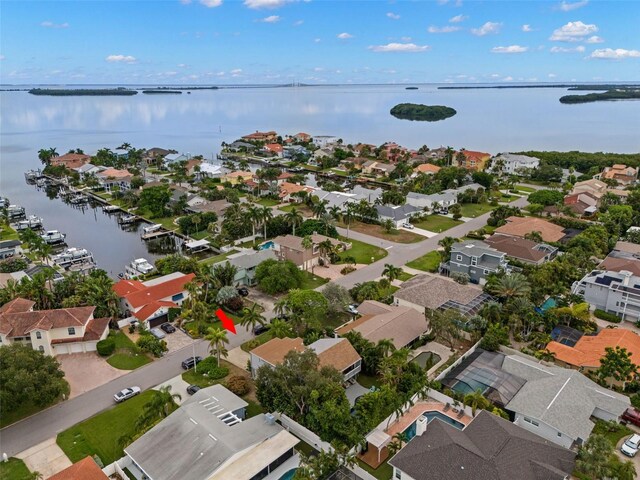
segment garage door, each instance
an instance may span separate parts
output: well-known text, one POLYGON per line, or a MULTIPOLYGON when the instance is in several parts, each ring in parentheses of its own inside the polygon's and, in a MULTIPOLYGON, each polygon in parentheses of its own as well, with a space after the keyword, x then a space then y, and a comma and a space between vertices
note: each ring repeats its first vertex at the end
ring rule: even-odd
POLYGON ((58 345, 53 347, 53 351, 55 355, 66 354, 70 353, 69 352, 68 349, 68 345, 62 344, 64 345, 58 345))
POLYGON ((149 321, 150 328, 153 328, 158 326, 168 321, 168 314, 165 314, 153 319, 149 321))
POLYGON ((70 344, 70 353, 81 353, 84 351, 83 346, 81 343, 72 343, 74 344, 70 344))

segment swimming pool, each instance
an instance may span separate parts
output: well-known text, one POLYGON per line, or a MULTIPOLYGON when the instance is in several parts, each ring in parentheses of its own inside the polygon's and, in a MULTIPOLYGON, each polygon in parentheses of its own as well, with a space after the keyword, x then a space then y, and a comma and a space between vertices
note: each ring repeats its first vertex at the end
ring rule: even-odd
POLYGON ((274 248, 274 242, 272 241, 267 241, 259 246, 258 248, 259 250, 272 249, 274 248))
POLYGON ((440 356, 430 351, 421 353, 411 360, 412 363, 417 363, 421 367, 428 370, 439 362, 440 362, 441 358, 440 356))
POLYGON ((295 468, 288 471, 283 475, 281 476, 279 480, 291 480, 295 474, 295 473, 297 469, 295 468))
MULTIPOLYGON (((440 412, 436 411, 426 411, 421 415, 428 419, 426 424, 429 424, 435 417, 451 425, 460 430, 464 429, 464 424, 440 412)), ((407 441, 411 439, 416 436, 416 427, 417 419, 403 432, 407 437, 407 441)))

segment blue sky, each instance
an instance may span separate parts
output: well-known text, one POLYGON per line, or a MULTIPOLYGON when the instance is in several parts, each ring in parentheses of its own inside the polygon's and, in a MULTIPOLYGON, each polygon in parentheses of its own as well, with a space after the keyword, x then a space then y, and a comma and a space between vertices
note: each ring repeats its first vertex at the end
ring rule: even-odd
POLYGON ((0 1, 0 82, 5 83, 82 83, 239 84, 304 82, 311 83, 499 82, 622 81, 640 81, 640 1, 613 2, 578 0, 528 2, 448 0, 420 1, 171 0, 159 1, 0 1))

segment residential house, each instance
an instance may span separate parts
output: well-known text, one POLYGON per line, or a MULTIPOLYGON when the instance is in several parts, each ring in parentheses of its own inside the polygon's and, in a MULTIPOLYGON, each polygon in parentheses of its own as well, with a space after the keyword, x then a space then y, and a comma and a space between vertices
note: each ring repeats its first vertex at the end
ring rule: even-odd
POLYGON ((331 366, 343 374, 343 379, 345 383, 357 377, 361 370, 361 357, 346 338, 326 338, 320 339, 306 347, 301 338, 275 338, 257 347, 250 352, 251 371, 252 377, 256 379, 259 368, 266 365, 272 368, 283 362, 286 355, 291 351, 302 352, 308 348, 314 351, 318 357, 320 367, 331 366))
MULTIPOLYGON (((555 341, 548 342, 546 349, 554 354, 554 362, 559 365, 584 371, 596 371, 600 366, 600 360, 606 355, 606 348, 625 348, 631 355, 631 361, 636 365, 640 366, 640 336, 634 332, 623 328, 616 328, 612 329, 603 329, 595 335, 582 335, 573 346, 555 341)), ((618 384, 622 382, 614 382, 618 384)))
POLYGON ((314 189, 311 195, 318 197, 318 200, 325 203, 327 209, 334 207, 338 207, 342 212, 348 204, 354 204, 364 200, 368 203, 373 204, 382 194, 382 188, 370 189, 357 185, 350 191, 348 192, 338 192, 336 191, 328 192, 321 189, 314 189))
POLYGON ((171 154, 171 150, 166 149, 157 147, 153 147, 145 151, 143 158, 148 165, 154 165, 158 163, 158 160, 162 159, 167 155, 171 154))
POLYGON ((559 248, 544 243, 540 243, 519 237, 505 235, 497 233, 486 239, 485 242, 494 249, 505 254, 508 258, 512 258, 520 262, 529 264, 540 265, 555 258, 559 248))
POLYGON ((16 249, 23 243, 18 240, 5 240, 0 242, 0 260, 4 259, 9 258, 15 255, 16 249))
POLYGON ((120 280, 112 288, 120 299, 119 309, 125 315, 134 317, 147 328, 152 328, 168 321, 169 309, 180 307, 185 299, 189 298, 189 293, 185 286, 196 278, 194 273, 186 275, 180 272, 174 273, 143 282, 136 280, 120 280))
POLYGON ((393 162, 397 162, 405 158, 410 156, 412 153, 415 154, 415 151, 411 151, 404 147, 394 142, 387 142, 381 146, 381 156, 389 161, 393 162))
POLYGON ((242 171, 232 171, 234 172, 225 173, 220 177, 221 183, 229 182, 231 185, 244 184, 253 179, 254 175, 252 172, 242 171))
POLYGON ((200 168, 199 177, 217 177, 222 175, 222 167, 219 165, 215 165, 206 161, 205 161, 200 164, 200 168))
POLYGON ((455 273, 468 275, 470 282, 483 285, 486 281, 489 274, 501 271, 510 271, 510 267, 506 258, 506 254, 495 249, 486 243, 478 240, 469 240, 467 241, 454 243, 451 248, 450 260, 441 266, 441 272, 450 275, 455 273))
POLYGON ((638 173, 638 168, 629 167, 623 164, 614 164, 613 166, 604 168, 603 172, 593 178, 615 180, 619 185, 626 186, 631 185, 637 181, 638 173))
POLYGON ((319 135, 313 137, 313 143, 321 149, 330 146, 334 145, 338 143, 338 138, 334 136, 326 135, 319 135))
POLYGON ((187 175, 191 176, 192 175, 197 176, 201 169, 203 162, 201 159, 191 159, 186 162, 186 163, 185 167, 187 175))
POLYGON ((69 153, 55 157, 52 157, 50 162, 52 166, 63 166, 68 169, 75 169, 80 167, 90 162, 91 158, 90 155, 74 153, 69 153))
POLYGON ((178 153, 171 153, 169 154, 164 156, 164 165, 168 167, 171 164, 189 160, 190 156, 186 154, 178 153))
POLYGON ((333 150, 329 148, 323 147, 325 148, 320 148, 314 151, 311 158, 309 162, 311 164, 318 164, 322 159, 323 158, 329 158, 333 157, 333 150))
POLYGON ((250 143, 246 142, 239 141, 235 141, 225 147, 229 152, 250 152, 256 149, 256 146, 250 143))
POLYGON ((298 142, 305 143, 309 142, 312 138, 310 134, 302 132, 296 134, 292 137, 298 142))
POLYGON ((55 356, 61 354, 95 351, 97 342, 107 337, 110 318, 101 318, 95 319, 93 315, 95 307, 91 306, 44 310, 34 310, 35 302, 21 298, 17 298, 0 307, 0 346, 18 343, 30 347, 47 355, 55 356))
POLYGON ((88 456, 83 459, 62 470, 56 474, 48 478, 48 480, 108 480, 109 478, 102 470, 91 456, 88 456))
POLYGON ((422 213, 422 210, 418 209, 418 208, 408 204, 398 205, 375 205, 375 208, 378 214, 378 220, 381 222, 385 222, 389 220, 393 223, 394 228, 399 228, 403 225, 409 223, 411 217, 422 213))
POLYGON ((272 155, 282 158, 284 155, 283 145, 276 143, 269 143, 264 145, 263 150, 264 151, 269 154, 272 155))
POLYGON ((525 238, 523 237, 534 232, 538 232, 544 242, 558 242, 564 239, 567 235, 564 227, 555 224, 543 219, 530 217, 521 217, 511 216, 506 219, 506 224, 497 228, 494 232, 505 235, 525 238))
POLYGON ((81 179, 85 180, 87 178, 92 175, 94 175, 106 169, 106 167, 100 166, 96 166, 90 163, 87 163, 77 168, 72 169, 79 173, 81 179))
POLYGON ((289 145, 284 147, 284 150, 283 154, 284 158, 295 158, 300 155, 307 157, 311 154, 305 147, 298 145, 289 145))
POLYGON ((394 165, 373 160, 369 160, 362 164, 362 173, 371 175, 382 176, 386 176, 393 172, 396 167, 394 165))
POLYGON ((471 171, 481 171, 485 169, 486 163, 491 159, 491 154, 482 152, 465 150, 464 149, 460 151, 463 159, 459 160, 457 155, 455 159, 458 167, 464 168, 471 171))
POLYGON ((570 478, 574 469, 576 453, 556 445, 505 420, 482 409, 475 418, 462 430, 437 418, 430 422, 422 434, 415 437, 388 462, 393 468, 393 478, 400 480, 512 480, 564 480, 570 478))
POLYGON ((201 203, 197 203, 193 205, 188 205, 185 209, 186 212, 193 213, 208 213, 215 212, 220 220, 223 216, 225 211, 231 204, 225 198, 220 200, 210 201, 206 201, 201 203))
POLYGON ((357 307, 360 317, 339 327, 335 331, 337 335, 343 335, 352 331, 358 332, 366 339, 374 343, 387 339, 392 341, 395 347, 399 349, 410 345, 430 330, 423 310, 419 310, 406 306, 387 305, 377 301, 366 300, 357 307))
POLYGON ((256 252, 252 250, 240 252, 230 255, 224 260, 216 265, 228 263, 235 267, 237 271, 233 281, 234 286, 254 286, 257 282, 255 278, 255 274, 257 266, 264 261, 270 259, 278 259, 273 249, 264 249, 256 252))
POLYGON ((121 170, 113 168, 107 168, 107 169, 97 173, 96 176, 99 186, 107 192, 110 192, 116 190, 123 191, 131 189, 131 181, 133 177, 132 173, 125 169, 121 170))
POLYGON ((623 271, 629 271, 634 275, 640 277, 640 245, 628 242, 618 241, 613 249, 598 267, 598 269, 618 272, 623 271))
POLYGON ((573 283, 572 293, 583 296, 585 301, 589 303, 593 309, 599 309, 616 315, 625 321, 636 322, 640 319, 640 277, 628 271, 606 271, 594 270, 577 282, 573 283))
POLYGON ((176 205, 182 200, 184 199, 186 207, 184 208, 194 207, 194 206, 203 204, 207 202, 207 200, 199 195, 194 193, 183 187, 177 186, 170 186, 171 194, 171 198, 169 202, 169 206, 173 208, 176 205))
POLYGON ((282 182, 279 186, 279 191, 278 196, 281 202, 295 202, 300 201, 300 197, 295 194, 305 191, 304 192, 310 193, 314 191, 313 187, 286 182, 282 182))
POLYGON ((529 172, 534 169, 538 168, 540 161, 538 158, 529 156, 509 153, 500 153, 492 159, 492 165, 491 170, 495 173, 500 173, 509 175, 522 174, 529 172))
POLYGON ((319 245, 325 241, 329 241, 335 249, 344 251, 351 248, 351 243, 340 241, 327 236, 313 233, 310 237, 313 245, 307 249, 302 246, 303 238, 297 236, 289 235, 279 236, 273 239, 274 248, 279 259, 291 261, 302 269, 307 270, 314 267, 320 263, 321 259, 321 249, 319 245))
POLYGON ((414 173, 410 177, 415 177, 419 174, 432 175, 436 173, 442 168, 430 163, 423 163, 416 166, 413 170, 414 173))
POLYGON ((184 401, 180 407, 123 450, 132 463, 127 468, 137 477, 152 480, 220 480, 224 479, 251 480, 264 478, 295 454, 293 449, 299 440, 275 422, 273 415, 261 413, 246 420, 245 409, 249 404, 220 385, 215 385, 200 390, 184 401))
POLYGON ((368 155, 373 153, 376 149, 376 145, 363 143, 357 143, 353 148, 354 152, 358 154, 359 155, 368 155))
POLYGON ((277 132, 273 131, 269 131, 265 132, 255 131, 257 132, 249 134, 241 137, 241 139, 246 141, 261 142, 273 142, 278 138, 277 132))
POLYGON ((585 191, 566 195, 563 200, 563 204, 568 207, 576 214, 582 216, 588 216, 592 215, 596 212, 600 202, 599 198, 595 196, 590 192, 585 191))
POLYGON ((598 203, 607 192, 618 197, 624 202, 629 195, 629 191, 619 189, 611 188, 604 182, 594 178, 586 181, 576 182, 573 187, 571 194, 582 193, 588 193, 592 196, 598 199, 598 203))
POLYGON ((426 195, 424 194, 413 192, 409 192, 406 199, 406 203, 421 209, 427 208, 432 211, 435 207, 446 208, 458 203, 458 196, 466 191, 470 189, 476 191, 480 188, 484 189, 481 184, 472 183, 453 189, 447 189, 435 194, 426 195))
POLYGON ((399 290, 394 293, 394 301, 396 305, 414 308, 421 313, 426 309, 435 310, 457 309, 462 314, 470 316, 478 313, 484 304, 493 299, 491 296, 483 292, 481 288, 473 284, 462 285, 448 278, 437 275, 427 274, 421 274, 403 282, 399 290))

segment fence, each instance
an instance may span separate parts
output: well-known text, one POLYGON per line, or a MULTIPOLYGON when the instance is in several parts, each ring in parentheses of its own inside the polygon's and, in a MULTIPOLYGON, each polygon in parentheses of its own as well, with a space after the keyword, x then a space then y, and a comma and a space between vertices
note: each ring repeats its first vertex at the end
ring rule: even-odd
POLYGON ((440 373, 435 379, 439 381, 443 379, 449 372, 460 364, 464 360, 473 353, 479 346, 480 341, 476 342, 472 347, 453 363, 447 368, 440 373))
POLYGON ((121 458, 121 459, 106 466, 102 470, 106 476, 110 476, 116 474, 120 475, 124 479, 136 480, 137 479, 132 479, 125 473, 123 469, 128 467, 132 463, 131 459, 127 456, 121 458))
POLYGON ((282 426, 299 438, 318 450, 333 450, 330 444, 321 440, 320 437, 284 414, 281 413, 276 415, 282 426))

